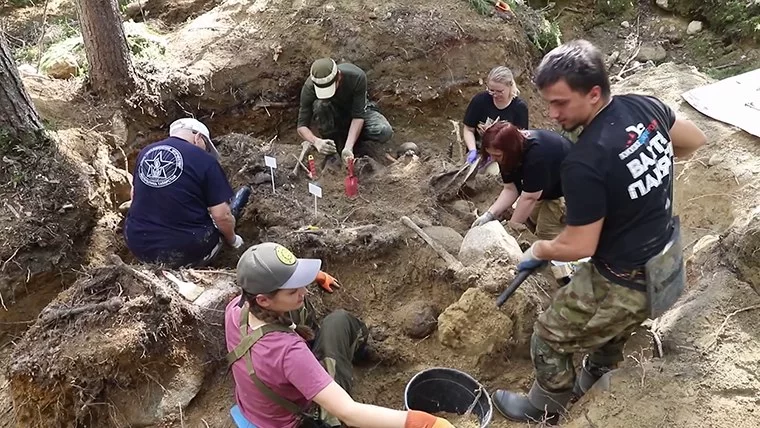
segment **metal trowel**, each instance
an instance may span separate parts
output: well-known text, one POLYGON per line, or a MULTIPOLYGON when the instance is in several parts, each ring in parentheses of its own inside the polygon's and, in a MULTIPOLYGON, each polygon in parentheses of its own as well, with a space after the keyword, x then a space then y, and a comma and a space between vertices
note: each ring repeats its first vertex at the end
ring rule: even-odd
POLYGON ((172 273, 168 271, 162 271, 162 274, 177 287, 179 293, 184 297, 191 302, 195 301, 205 290, 204 288, 193 283, 192 282, 184 281, 178 278, 172 273))

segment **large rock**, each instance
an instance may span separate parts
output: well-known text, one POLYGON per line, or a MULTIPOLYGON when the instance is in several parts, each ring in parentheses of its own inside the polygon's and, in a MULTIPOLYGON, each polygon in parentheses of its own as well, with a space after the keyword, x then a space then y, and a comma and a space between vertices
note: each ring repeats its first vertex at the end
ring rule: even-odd
POLYGON ((443 226, 432 226, 423 228, 423 231, 440 244, 451 254, 457 254, 463 241, 462 235, 452 228, 443 226))
POLYGON ((643 44, 640 49, 635 59, 641 62, 652 61, 656 62, 660 62, 664 60, 667 56, 667 52, 662 46, 658 45, 647 44, 643 44))
POLYGON ((496 310, 493 298, 479 288, 470 288, 462 294, 459 300, 444 310, 438 318, 438 340, 445 346, 456 349, 465 349, 468 355, 481 356, 506 345, 512 331, 513 325, 512 320, 503 313, 496 310))
POLYGON ((42 65, 43 71, 48 76, 58 79, 66 79, 78 75, 79 65, 75 56, 70 54, 66 54, 52 59, 48 62, 42 65))
POLYGON ((516 240, 506 232, 503 226, 497 221, 492 221, 480 226, 470 229, 463 240, 458 257, 461 262, 466 266, 476 263, 477 261, 485 258, 496 259, 506 259, 511 262, 516 264, 522 256, 522 251, 516 240))

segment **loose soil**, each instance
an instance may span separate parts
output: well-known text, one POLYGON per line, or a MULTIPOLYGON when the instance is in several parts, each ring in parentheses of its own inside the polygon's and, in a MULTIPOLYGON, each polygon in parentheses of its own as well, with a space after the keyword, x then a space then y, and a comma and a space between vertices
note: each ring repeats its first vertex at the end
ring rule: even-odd
MULTIPOLYGON (((166 123, 187 111, 209 122, 231 184, 253 186, 251 200, 238 227, 247 244, 276 240, 303 257, 322 257, 325 270, 335 275, 344 286, 332 295, 313 289, 310 296, 321 316, 340 307, 359 315, 370 326, 375 359, 356 368, 354 399, 402 409, 404 386, 415 373, 430 366, 454 367, 476 377, 490 393, 499 388, 528 391, 534 377, 527 346, 535 318, 558 286, 542 274, 528 280, 501 310, 491 306, 494 298, 514 276, 514 266, 499 259, 485 259, 454 273, 431 248, 398 220, 406 214, 420 227, 445 226, 464 236, 475 214, 486 209, 499 192, 498 178, 481 172, 459 194, 442 197, 429 186, 431 176, 457 166, 461 158, 447 159, 448 145, 455 140, 449 120, 460 120, 470 97, 483 88, 480 81, 494 64, 505 63, 514 70, 530 108, 532 126, 550 126, 543 103, 529 83, 537 56, 517 22, 478 16, 462 1, 389 3, 377 6, 348 1, 247 1, 225 2, 177 0, 145 3, 147 23, 161 29, 167 42, 167 60, 150 70, 149 84, 157 90, 140 106, 103 105, 83 91, 80 80, 61 81, 25 74, 25 84, 42 115, 55 126, 58 143, 53 154, 19 153, 8 157, 2 212, 2 292, 9 310, 0 309, 0 359, 7 362, 0 374, 0 426, 78 426, 233 427, 228 412, 234 401, 231 378, 223 366, 221 307, 234 292, 233 271, 239 253, 228 249, 211 269, 181 272, 186 278, 219 291, 212 305, 191 305, 180 297, 155 267, 113 265, 112 253, 131 263, 120 236, 123 217, 116 208, 128 198, 130 170, 138 148, 165 135, 166 123), (317 181, 324 191, 316 214, 304 172, 291 176, 301 146, 293 128, 297 96, 312 57, 329 54, 367 69, 372 94, 397 130, 392 143, 370 147, 377 161, 359 160, 360 197, 349 200, 343 193, 343 169, 321 170, 317 181), (384 155, 409 140, 421 147, 420 156, 392 162, 384 155), (262 155, 277 156, 274 192, 262 155)), ((757 138, 702 116, 681 100, 680 93, 712 80, 687 66, 665 64, 622 74, 613 91, 655 94, 707 132, 709 142, 691 159, 677 162, 676 209, 684 225, 689 285, 679 304, 663 317, 638 329, 626 347, 626 360, 612 377, 610 391, 593 391, 572 407, 564 423, 570 427, 759 426, 755 410, 759 389, 760 345, 755 334, 760 324, 760 272, 756 259, 760 149, 757 138)), ((609 25, 580 29, 607 51, 622 49, 615 74, 629 54, 618 21, 609 25)), ((24 40, 29 16, 40 18, 40 7, 14 10, 14 36, 24 40)), ((646 8, 633 29, 647 42, 644 26, 655 29, 660 13, 646 8)), ((529 233, 508 229, 524 248, 535 238, 529 233)), ((667 52, 672 60, 695 39, 710 36, 704 33, 667 52)), ((506 421, 495 412, 491 427, 524 426, 506 421)), ((576 14, 566 8, 560 18, 576 14)), ((454 426, 467 426, 453 416, 454 426)))

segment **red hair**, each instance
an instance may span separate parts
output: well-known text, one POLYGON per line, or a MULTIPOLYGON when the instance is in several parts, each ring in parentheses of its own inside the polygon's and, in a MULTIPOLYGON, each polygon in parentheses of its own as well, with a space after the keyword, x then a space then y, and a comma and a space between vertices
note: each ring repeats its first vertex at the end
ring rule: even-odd
POLYGON ((502 151, 504 155, 500 163, 506 170, 511 171, 521 163, 523 153, 525 146, 525 137, 515 125, 505 121, 500 121, 489 127, 482 136, 482 141, 480 153, 484 160, 488 155, 486 149, 498 150, 502 151))

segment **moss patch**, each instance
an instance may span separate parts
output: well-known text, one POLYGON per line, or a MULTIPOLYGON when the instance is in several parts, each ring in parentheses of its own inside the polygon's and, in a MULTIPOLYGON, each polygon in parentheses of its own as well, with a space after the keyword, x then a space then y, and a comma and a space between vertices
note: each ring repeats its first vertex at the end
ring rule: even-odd
POLYGON ((673 6, 675 11, 684 16, 706 20, 714 30, 736 40, 750 40, 760 43, 760 3, 756 0, 706 0, 698 2, 693 0, 673 0, 673 6))

